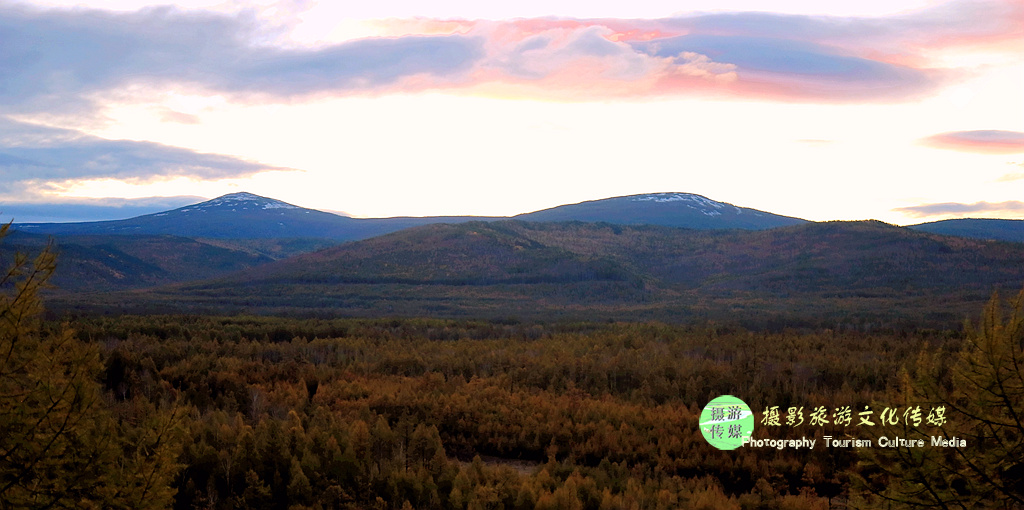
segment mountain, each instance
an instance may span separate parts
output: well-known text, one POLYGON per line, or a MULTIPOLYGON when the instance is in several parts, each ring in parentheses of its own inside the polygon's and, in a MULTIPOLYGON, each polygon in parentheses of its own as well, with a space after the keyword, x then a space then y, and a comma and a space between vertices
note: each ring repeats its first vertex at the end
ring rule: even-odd
MULTIPOLYGON (((492 317, 691 321, 706 320, 777 326, 854 324, 863 327, 954 326, 981 307, 995 289, 1014 292, 1024 283, 1024 245, 941 236, 875 222, 809 223, 761 231, 681 229, 657 226, 501 221, 423 226, 282 260, 204 282, 188 283, 131 294, 131 309, 138 312, 199 311, 226 313, 244 312, 306 315, 492 317)), ((113 293, 62 302, 65 308, 88 311, 129 300, 113 293)))
MULTIPOLYGON (((212 200, 167 211, 123 220, 71 223, 24 223, 15 225, 17 230, 29 233, 64 235, 128 234, 170 235, 194 238, 233 239, 280 239, 297 238, 342 241, 361 240, 425 224, 499 220, 508 218, 461 216, 372 218, 368 219, 352 218, 296 206, 282 201, 242 192, 222 196, 212 200)), ((806 221, 713 201, 699 195, 680 193, 661 193, 612 198, 562 206, 521 215, 515 218, 527 221, 578 221, 623 224, 647 224, 702 229, 763 229, 801 223, 806 221)))
POLYGON ((58 256, 58 266, 51 283, 63 292, 105 291, 145 287, 210 278, 272 262, 272 257, 246 249, 213 245, 184 237, 141 235, 132 236, 118 235, 67 235, 54 240, 47 236, 17 232, 9 235, 0 246, 0 259, 10 260, 14 253, 37 253, 50 243, 58 256))
POLYGON ((1024 220, 1004 219, 951 219, 908 226, 907 228, 931 233, 981 239, 986 239, 1016 242, 1024 242, 1024 220))
POLYGON ((123 220, 71 223, 33 223, 15 224, 16 229, 23 232, 59 235, 84 235, 107 234, 130 235, 170 235, 194 238, 237 239, 287 239, 291 238, 324 239, 339 241, 363 239, 415 226, 439 222, 455 222, 479 219, 470 217, 452 217, 357 219, 300 207, 281 201, 244 192, 226 195, 204 202, 167 211, 123 220))
MULTIPOLYGON (((8 252, 15 248, 32 253, 46 243, 47 235, 55 236, 61 253, 61 269, 53 282, 64 291, 131 289, 207 278, 324 248, 345 241, 365 239, 426 224, 492 220, 497 218, 449 217, 357 219, 299 207, 282 201, 242 192, 167 211, 123 220, 73 223, 32 223, 16 225, 18 235, 12 237, 4 249, 8 252)), ((635 220, 639 212, 645 210, 652 221, 663 221, 676 225, 702 226, 686 216, 692 212, 684 206, 678 214, 672 213, 681 194, 647 195, 655 199, 636 201, 625 220, 635 220)), ((589 220, 592 203, 564 207, 561 211, 564 218, 589 220), (577 208, 580 214, 564 214, 577 208)), ((725 209, 729 218, 738 208, 703 199, 700 203, 711 209, 695 219, 714 218, 716 209, 725 209)), ((621 199, 609 199, 605 212, 628 209, 615 205, 621 199)), ((463 259, 460 278, 475 277, 466 273, 473 261, 463 259)), ((427 239, 427 244, 441 250, 442 244, 427 239)), ((747 209, 749 217, 765 214, 747 209)))
POLYGON ((699 229, 735 229, 758 230, 805 223, 803 219, 783 216, 712 200, 700 195, 687 193, 657 193, 651 194, 634 195, 582 202, 514 216, 517 220, 542 222, 573 221, 596 222, 630 225, 646 224, 699 229))
POLYGON ((233 193, 211 200, 167 211, 121 220, 69 223, 29 223, 16 225, 17 230, 23 232, 62 235, 128 234, 133 235, 171 235, 189 237, 233 238, 304 237, 330 237, 339 224, 345 223, 346 218, 323 212, 298 207, 284 202, 247 193, 233 193), (307 236, 292 234, 300 231, 312 234, 307 236))

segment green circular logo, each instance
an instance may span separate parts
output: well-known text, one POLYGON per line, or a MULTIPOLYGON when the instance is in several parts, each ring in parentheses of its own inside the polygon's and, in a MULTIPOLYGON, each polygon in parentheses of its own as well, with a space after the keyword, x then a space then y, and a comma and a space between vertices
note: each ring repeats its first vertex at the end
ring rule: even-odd
POLYGON ((722 450, 731 450, 741 446, 746 438, 750 438, 753 432, 754 424, 754 417, 748 405, 738 398, 730 395, 723 395, 714 399, 706 405, 701 414, 699 420, 700 429, 705 439, 713 446, 722 450))

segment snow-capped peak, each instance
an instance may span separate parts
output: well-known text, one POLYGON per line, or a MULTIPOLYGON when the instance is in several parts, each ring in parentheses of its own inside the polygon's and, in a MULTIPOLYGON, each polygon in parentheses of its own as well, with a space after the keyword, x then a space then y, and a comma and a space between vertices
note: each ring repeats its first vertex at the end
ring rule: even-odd
POLYGON ((299 207, 274 199, 261 196, 246 192, 238 192, 224 195, 214 199, 180 209, 179 212, 202 211, 213 209, 247 210, 264 209, 300 209, 299 207))
POLYGON ((692 209, 696 209, 708 216, 717 216, 721 214, 721 210, 727 208, 732 208, 735 214, 741 214, 742 210, 736 206, 712 200, 700 195, 688 193, 654 193, 634 196, 630 199, 635 202, 654 202, 658 203, 681 202, 686 206, 692 209))

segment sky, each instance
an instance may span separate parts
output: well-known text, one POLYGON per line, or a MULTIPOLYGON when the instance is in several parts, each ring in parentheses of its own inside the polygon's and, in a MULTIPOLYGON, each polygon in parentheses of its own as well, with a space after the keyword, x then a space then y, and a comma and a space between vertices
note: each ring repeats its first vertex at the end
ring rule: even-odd
POLYGON ((115 219, 162 210, 241 190, 308 207, 362 217, 453 215, 512 215, 579 201, 653 192, 688 192, 745 207, 818 221, 875 219, 902 225, 960 217, 1024 218, 1024 3, 1019 0, 948 1, 906 0, 835 2, 777 0, 593 2, 580 0, 503 2, 386 0, 374 2, 192 0, 170 4, 122 0, 96 2, 0 0, 0 219, 19 222, 115 219))

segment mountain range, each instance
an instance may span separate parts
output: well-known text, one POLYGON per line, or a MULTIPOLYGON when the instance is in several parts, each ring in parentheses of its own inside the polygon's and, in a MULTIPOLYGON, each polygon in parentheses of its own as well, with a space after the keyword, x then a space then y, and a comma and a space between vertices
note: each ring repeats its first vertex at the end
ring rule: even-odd
MULTIPOLYGON (((416 226, 429 224, 497 220, 510 218, 460 216, 430 217, 353 218, 297 206, 278 200, 243 192, 225 195, 212 200, 167 211, 122 220, 68 223, 24 223, 15 225, 17 230, 28 233, 63 235, 131 234, 168 235, 196 238, 249 239, 311 238, 347 241, 364 239, 416 226)), ((517 215, 515 219, 527 221, 577 221, 628 224, 648 224, 701 229, 736 228, 756 230, 800 223, 807 221, 714 201, 699 195, 683 193, 660 193, 619 197, 585 202, 517 215)))
POLYGON ((441 222, 457 222, 488 218, 458 217, 405 217, 370 219, 358 219, 312 209, 303 208, 278 200, 243 192, 225 195, 208 201, 167 211, 120 220, 64 223, 29 223, 15 224, 15 228, 20 232, 61 235, 102 235, 106 234, 125 235, 170 235, 194 238, 241 239, 282 239, 311 238, 341 241, 363 239, 419 225, 441 222))
MULTIPOLYGON (((509 217, 442 216, 422 217, 354 218, 297 206, 276 199, 240 192, 167 211, 119 220, 60 223, 18 223, 15 228, 24 233, 63 235, 171 235, 192 238, 217 239, 315 239, 339 242, 365 239, 416 226, 438 223, 459 223, 469 221, 492 221, 510 219, 539 222, 582 221, 630 225, 656 225, 696 229, 731 229, 760 230, 804 223, 808 220, 733 205, 690 193, 657 193, 616 197, 564 205, 509 217)), ((911 225, 906 228, 934 233, 984 239, 1024 242, 1024 220, 990 219, 955 219, 911 225)))
POLYGON ((458 217, 358 219, 302 208, 270 198, 240 193, 160 213, 117 221, 53 224, 22 224, 0 247, 0 256, 16 251, 37 251, 52 235, 61 259, 51 300, 63 312, 181 312, 490 317, 511 316, 553 318, 758 321, 771 323, 956 324, 986 300, 994 289, 1014 290, 1024 283, 1024 243, 973 238, 1018 239, 1020 220, 962 220, 898 227, 878 222, 812 222, 736 206, 685 193, 635 195, 568 205, 507 218, 458 217))
MULTIPOLYGON (((300 207, 275 199, 242 192, 166 211, 121 220, 65 223, 15 223, 16 232, 0 250, 8 252, 39 250, 53 235, 62 259, 61 267, 53 281, 59 288, 70 291, 128 289, 207 278, 324 248, 342 242, 365 239, 421 225, 475 221, 494 221, 508 218, 462 216, 446 217, 404 217, 360 219, 300 207)), ((659 193, 585 202, 519 215, 517 219, 537 221, 565 220, 619 223, 649 223, 692 228, 768 228, 805 221, 714 201, 698 195, 682 193, 659 193)))
POLYGON ((510 317, 525 319, 713 321, 760 327, 955 327, 978 310, 996 289, 1014 293, 1024 282, 1024 244, 970 239, 930 234, 876 222, 809 223, 760 231, 684 229, 658 226, 623 226, 604 223, 499 221, 426 225, 280 260, 210 279, 148 289, 59 296, 60 308, 77 314, 115 309, 134 313, 257 313, 310 316, 428 316, 503 319, 510 317))

